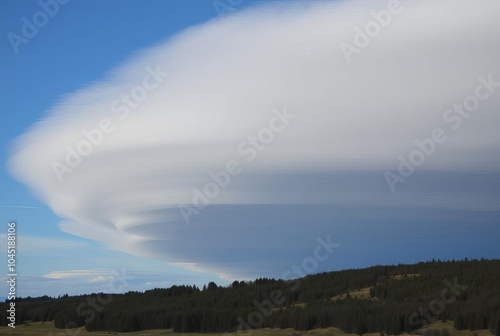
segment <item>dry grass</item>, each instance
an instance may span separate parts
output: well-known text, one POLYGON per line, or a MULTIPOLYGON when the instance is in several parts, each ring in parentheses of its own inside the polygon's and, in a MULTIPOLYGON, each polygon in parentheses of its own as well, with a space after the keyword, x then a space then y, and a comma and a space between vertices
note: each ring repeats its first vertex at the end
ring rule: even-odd
POLYGON ((422 275, 420 274, 405 274, 401 275, 398 275, 392 276, 388 279, 393 280, 402 280, 414 278, 422 275))
MULTIPOLYGON (((365 287, 367 288, 363 288, 349 292, 350 297, 353 298, 363 299, 372 300, 376 300, 376 298, 371 298, 370 295, 370 289, 374 287, 365 287)), ((331 298, 333 301, 344 299, 347 297, 347 293, 345 293, 338 295, 331 298)))
MULTIPOLYGON (((371 299, 369 291, 374 287, 366 287, 349 292, 350 297, 353 298, 372 300, 377 300, 377 298, 372 298, 371 299)), ((388 279, 390 280, 402 280, 411 279, 419 276, 422 274, 402 274, 404 275, 399 275, 392 276, 388 279)), ((334 301, 344 299, 347 297, 347 293, 343 293, 330 298, 334 301)))
MULTIPOLYGON (((25 336, 121 336, 157 336, 161 335, 176 336, 356 336, 358 335, 346 333, 340 329, 332 327, 307 331, 298 331, 291 329, 271 329, 267 328, 257 329, 248 332, 236 333, 192 333, 186 334, 180 333, 176 333, 171 330, 147 330, 135 332, 121 333, 109 332, 105 331, 88 333, 82 328, 71 329, 66 331, 61 329, 56 329, 52 322, 36 322, 18 326, 14 329, 7 327, 0 327, 0 335, 25 336)), ((466 330, 457 331, 453 326, 453 321, 444 322, 438 321, 429 325, 427 329, 448 329, 450 336, 494 336, 489 330, 481 330, 473 332, 466 330)), ((367 333, 362 336, 379 336, 379 333, 367 333)))
POLYGON ((442 322, 440 321, 436 321, 431 324, 426 328, 429 329, 438 329, 436 330, 446 329, 448 330, 451 336, 470 336, 474 335, 481 336, 495 336, 487 329, 485 329, 472 332, 468 330, 456 330, 453 325, 455 325, 453 321, 442 322))

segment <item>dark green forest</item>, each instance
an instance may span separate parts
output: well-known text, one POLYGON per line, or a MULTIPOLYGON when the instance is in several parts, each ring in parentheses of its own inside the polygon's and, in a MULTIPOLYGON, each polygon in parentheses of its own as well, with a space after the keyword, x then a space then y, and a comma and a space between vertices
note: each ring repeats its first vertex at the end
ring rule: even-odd
MULTIPOLYGON (((297 330, 307 330, 315 328, 336 327, 350 333, 383 332, 387 334, 398 334, 404 332, 422 333, 424 327, 434 321, 453 321, 456 329, 463 330, 490 329, 493 334, 500 336, 500 260, 476 260, 423 262, 411 265, 377 266, 364 269, 357 269, 320 273, 293 280, 281 280, 262 278, 251 281, 234 281, 230 286, 222 287, 212 282, 200 288, 193 286, 178 286, 121 294, 94 293, 89 295, 59 297, 21 298, 16 301, 17 324, 26 321, 54 321, 56 328, 70 328, 83 325, 89 331, 132 331, 163 328, 181 332, 220 332, 243 331, 255 328, 293 328, 297 330), (359 289, 364 289, 362 297, 359 293, 359 289)), ((2 325, 7 325, 7 302, 1 303, 2 325)))

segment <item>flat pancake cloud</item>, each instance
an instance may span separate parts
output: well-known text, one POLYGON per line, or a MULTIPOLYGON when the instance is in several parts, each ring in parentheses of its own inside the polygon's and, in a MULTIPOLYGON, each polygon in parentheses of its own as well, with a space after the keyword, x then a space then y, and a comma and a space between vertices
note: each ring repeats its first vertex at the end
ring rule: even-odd
MULTIPOLYGON (((141 52, 100 81, 64 97, 48 112, 47 116, 18 139, 8 166, 13 175, 29 187, 62 218, 61 229, 75 235, 99 241, 112 248, 139 256, 152 257, 230 278, 267 274, 278 276, 294 262, 313 252, 316 237, 341 229, 349 220, 334 209, 339 204, 371 206, 376 204, 419 205, 414 198, 389 193, 382 171, 397 169, 399 156, 407 156, 416 148, 415 139, 428 139, 436 127, 445 130, 448 139, 418 169, 450 171, 498 170, 500 96, 494 85, 490 95, 469 117, 453 112, 463 123, 456 131, 442 115, 474 93, 480 77, 500 82, 500 2, 491 0, 478 3, 465 0, 401 2, 401 10, 363 46, 355 43, 373 17, 388 7, 387 3, 345 1, 266 5, 246 10, 191 28, 161 44, 141 52), (230 162, 236 165, 228 183, 213 197, 195 199, 197 190, 201 193, 217 172, 226 171, 230 162), (187 224, 179 204, 195 210, 187 224), (348 63, 343 47, 348 44, 356 48, 348 63), (277 113, 292 115, 288 123, 276 119, 277 113), (348 170, 354 173, 343 179, 334 174, 348 170)), ((452 206, 496 208, 489 204, 458 199, 452 206)))

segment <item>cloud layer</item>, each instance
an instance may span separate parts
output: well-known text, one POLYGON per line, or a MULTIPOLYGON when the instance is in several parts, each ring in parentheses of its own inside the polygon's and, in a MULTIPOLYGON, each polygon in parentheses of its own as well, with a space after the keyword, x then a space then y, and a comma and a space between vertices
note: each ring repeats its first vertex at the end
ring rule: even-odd
MULTIPOLYGON (((420 203, 413 197, 389 194, 383 174, 371 172, 397 169, 399 155, 408 156, 416 147, 414 140, 429 138, 435 128, 442 128, 448 137, 420 168, 450 171, 499 171, 500 90, 493 91, 468 118, 461 117, 462 125, 442 119, 447 110, 475 93, 481 77, 500 81, 500 10, 500 2, 492 0, 476 3, 462 0, 402 2, 402 12, 392 15, 391 22, 348 62, 340 46, 344 42, 355 46, 356 26, 362 29, 375 18, 371 13, 388 9, 385 2, 339 2, 262 6, 197 26, 139 54, 103 79, 59 100, 46 117, 19 138, 10 162, 11 173, 38 194, 64 221, 59 227, 69 233, 99 241, 112 248, 139 256, 156 258, 197 270, 213 272, 227 278, 271 274, 311 252, 318 236, 343 229, 334 205, 414 205, 455 208, 459 205, 498 210, 496 199, 486 195, 483 200, 453 202, 446 198, 446 204, 430 204, 423 192, 420 203), (240 168, 206 207, 198 208, 187 224, 178 206, 204 202, 194 190, 202 190, 231 162, 240 168), (67 154, 73 151, 86 155, 67 154)), ((432 187, 431 178, 423 178, 432 187)))

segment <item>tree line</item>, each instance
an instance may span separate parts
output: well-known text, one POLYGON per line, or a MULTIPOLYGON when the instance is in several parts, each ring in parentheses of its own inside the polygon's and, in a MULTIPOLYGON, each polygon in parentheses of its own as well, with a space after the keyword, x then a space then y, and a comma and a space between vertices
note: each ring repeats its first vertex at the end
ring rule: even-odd
MULTIPOLYGON (((435 320, 452 321, 458 330, 472 330, 489 329, 496 336, 500 336, 500 260, 482 260, 441 261, 437 260, 409 265, 380 266, 321 273, 291 280, 260 278, 253 281, 234 281, 231 285, 223 287, 211 282, 201 288, 187 285, 110 295, 95 293, 89 295, 33 298, 19 298, 16 305, 18 323, 25 321, 53 321, 57 328, 85 326, 86 331, 100 331, 123 332, 150 329, 172 329, 178 332, 221 332, 244 331, 254 328, 293 328, 297 330, 309 330, 314 328, 337 327, 347 332, 361 335, 368 332, 379 332, 392 335, 407 332, 422 334, 426 326, 435 320), (361 296, 355 292, 362 288, 369 288, 369 293, 361 296)), ((7 324, 6 303, 1 303, 2 326, 7 324)), ((426 336, 448 336, 427 334, 426 336)))

